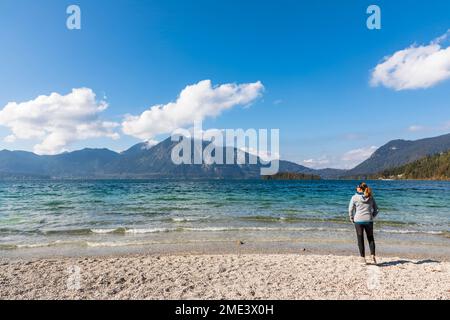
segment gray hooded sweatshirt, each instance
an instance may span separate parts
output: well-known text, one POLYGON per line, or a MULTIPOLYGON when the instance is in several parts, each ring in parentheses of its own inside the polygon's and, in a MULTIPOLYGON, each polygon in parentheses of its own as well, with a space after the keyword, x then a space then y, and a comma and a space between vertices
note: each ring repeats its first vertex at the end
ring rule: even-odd
POLYGON ((367 198, 362 194, 356 193, 351 199, 349 206, 349 217, 356 223, 372 222, 374 218, 378 213, 378 208, 374 198, 373 197, 367 198))

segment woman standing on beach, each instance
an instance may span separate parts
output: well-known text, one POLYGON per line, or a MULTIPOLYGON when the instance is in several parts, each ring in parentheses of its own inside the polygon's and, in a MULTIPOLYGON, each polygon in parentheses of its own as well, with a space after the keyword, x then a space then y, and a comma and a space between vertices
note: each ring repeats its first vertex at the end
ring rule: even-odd
POLYGON ((362 182, 356 188, 356 194, 351 199, 349 207, 349 213, 350 219, 355 226, 359 250, 362 262, 366 264, 367 262, 365 258, 364 231, 365 231, 369 244, 371 255, 371 259, 373 264, 377 263, 375 255, 375 242, 373 232, 373 220, 378 213, 378 208, 371 190, 366 183, 362 182))

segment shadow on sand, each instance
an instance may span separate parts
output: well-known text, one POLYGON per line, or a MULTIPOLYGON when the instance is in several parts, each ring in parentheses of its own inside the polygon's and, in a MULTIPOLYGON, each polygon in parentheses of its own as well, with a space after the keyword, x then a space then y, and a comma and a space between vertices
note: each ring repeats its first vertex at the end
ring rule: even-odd
POLYGON ((413 264, 418 265, 430 263, 438 263, 440 262, 436 260, 426 259, 428 260, 423 260, 415 262, 414 261, 406 260, 399 260, 387 262, 385 262, 377 264, 377 266, 381 267, 385 267, 401 265, 406 264, 413 264))

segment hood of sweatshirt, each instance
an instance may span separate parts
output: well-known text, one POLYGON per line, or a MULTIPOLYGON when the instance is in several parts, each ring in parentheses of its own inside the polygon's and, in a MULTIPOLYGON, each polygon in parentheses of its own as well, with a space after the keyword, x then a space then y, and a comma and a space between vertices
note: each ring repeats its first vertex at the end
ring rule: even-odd
POLYGON ((363 193, 356 193, 356 194, 360 199, 360 201, 364 203, 368 203, 369 202, 371 198, 369 197, 365 197, 363 193))

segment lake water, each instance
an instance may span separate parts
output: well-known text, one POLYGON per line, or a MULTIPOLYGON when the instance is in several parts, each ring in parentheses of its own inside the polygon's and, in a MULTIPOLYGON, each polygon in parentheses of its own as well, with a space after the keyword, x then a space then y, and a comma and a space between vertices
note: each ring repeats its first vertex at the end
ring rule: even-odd
MULTIPOLYGON (((348 221, 348 203, 356 185, 357 181, 232 181, 215 180, 203 181, 176 181, 160 180, 138 181, 4 181, 0 182, 0 253, 25 248, 76 246, 80 248, 95 247, 121 247, 133 245, 146 245, 171 241, 181 243, 193 238, 198 241, 225 240, 248 237, 266 241, 281 239, 318 239, 353 240, 353 227, 348 221)), ((446 248, 450 247, 450 182, 396 181, 369 181, 381 211, 376 223, 377 238, 400 243, 414 242, 446 248)))

